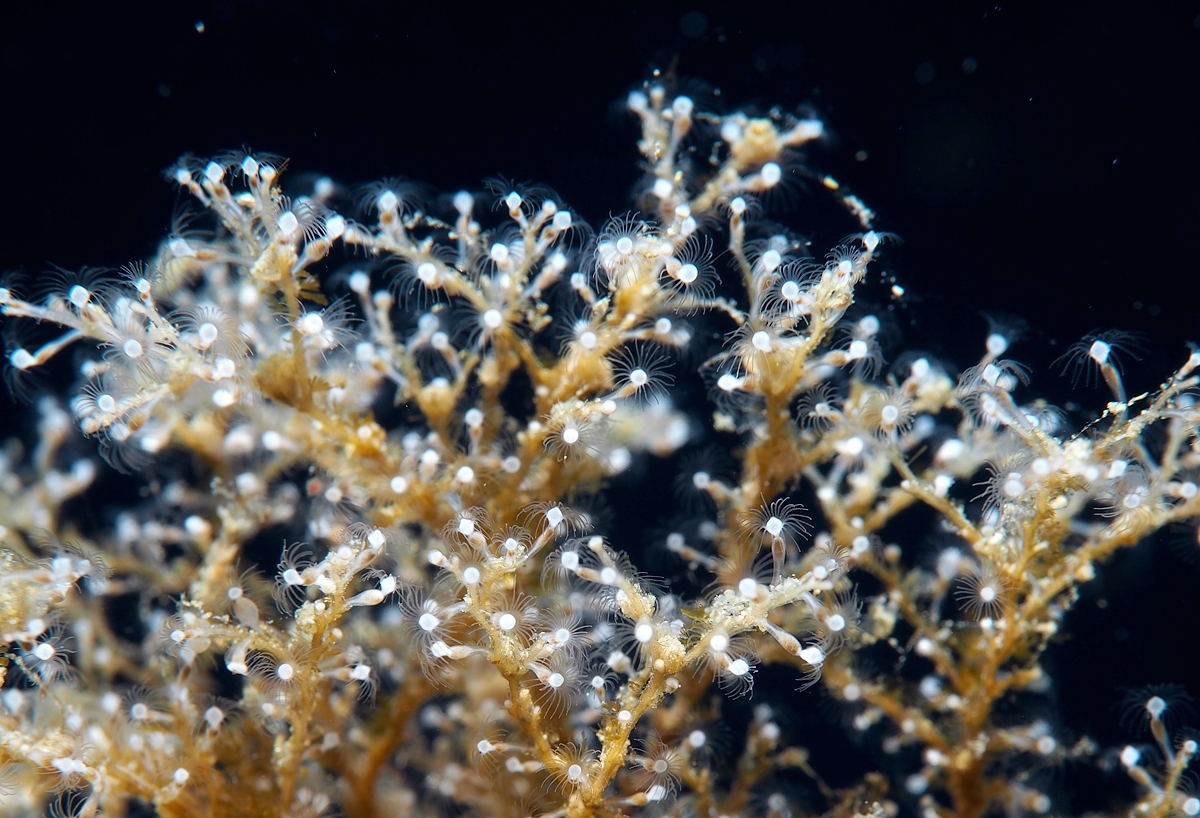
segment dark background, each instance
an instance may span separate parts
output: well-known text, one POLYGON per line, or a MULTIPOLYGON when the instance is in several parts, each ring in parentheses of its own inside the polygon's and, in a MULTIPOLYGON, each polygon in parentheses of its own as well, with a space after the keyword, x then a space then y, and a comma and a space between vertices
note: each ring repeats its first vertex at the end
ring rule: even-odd
MULTIPOLYGON (((964 368, 978 359, 986 326, 982 311, 1020 315, 1031 329, 1011 354, 1032 367, 1036 393, 1098 407, 1106 397, 1097 390, 1073 391, 1051 364, 1071 342, 1095 328, 1142 332, 1142 360, 1126 367, 1131 395, 1154 386, 1186 356, 1185 341, 1200 338, 1200 286, 1194 248, 1200 235, 1200 3, 911 3, 537 4, 491 3, 481 12, 433 9, 430 4, 226 2, 169 5, 132 14, 51 1, 0 12, 0 137, 7 149, 0 164, 0 271, 119 264, 147 257, 167 232, 177 196, 161 172, 183 152, 204 156, 243 145, 291 157, 293 170, 325 173, 348 184, 401 174, 444 190, 479 187, 489 175, 546 183, 593 226, 626 209, 637 172, 636 128, 619 103, 656 68, 709 82, 729 105, 811 107, 825 119, 833 137, 807 155, 811 166, 846 183, 878 212, 877 227, 902 237, 882 265, 907 291, 898 303, 878 281, 862 295, 890 309, 909 346, 931 350, 964 368)), ((1169 532, 1119 557, 1085 593, 1050 661, 1062 736, 1094 735, 1107 747, 1138 738, 1119 724, 1122 691, 1154 682, 1179 682, 1200 695, 1195 618, 1199 572, 1180 559, 1169 532)), ((641 486, 619 485, 609 497, 620 536, 638 550, 662 523, 647 485, 673 463, 644 467, 641 486)), ((853 227, 818 215, 833 207, 825 193, 802 190, 779 220, 811 236, 818 255, 853 227)), ((810 731, 819 710, 801 700, 789 728, 833 779, 843 779, 810 731)), ((1068 772, 1059 782, 1073 791, 1092 787, 1090 774, 1068 772)), ((15 418, 23 409, 6 401, 0 409, 15 418)), ((1103 786, 1121 787, 1120 771, 1103 786)))

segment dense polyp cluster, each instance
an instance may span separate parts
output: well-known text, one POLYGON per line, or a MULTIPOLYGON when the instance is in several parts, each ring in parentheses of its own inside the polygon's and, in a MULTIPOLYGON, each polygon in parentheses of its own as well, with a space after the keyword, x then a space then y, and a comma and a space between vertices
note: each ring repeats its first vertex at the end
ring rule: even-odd
MULTIPOLYGON (((1107 385, 1113 399, 1083 433, 1069 434, 1067 414, 1024 396, 1026 368, 1006 357, 1012 338, 996 323, 980 360, 957 377, 918 351, 885 370, 883 320, 854 303, 885 240, 864 204, 825 177, 858 231, 821 260, 762 213, 805 172, 798 150, 824 133, 815 118, 714 113, 656 80, 630 95, 648 171, 639 199, 647 214, 615 217, 595 232, 550 191, 512 185, 430 201, 395 179, 368 186, 355 206, 327 179, 288 197, 279 158, 245 153, 181 162, 167 174, 210 217, 213 233, 181 227, 150 261, 109 276, 89 270, 0 288, 14 385, 69 346, 91 347, 69 410, 42 397, 38 447, 27 462, 14 442, 0 459, 0 680, 0 813, 120 814, 136 798, 163 815, 368 816, 464 810, 499 816, 893 814, 904 805, 928 816, 1058 808, 1020 769, 1086 754, 1087 742, 1065 747, 1045 720, 998 725, 992 709, 1010 693, 1046 690, 1039 657, 1099 560, 1155 530, 1199 515, 1195 352, 1155 393, 1128 398, 1117 361, 1125 337, 1102 332, 1074 347, 1067 364, 1107 385), (679 483, 688 517, 662 544, 699 583, 673 588, 642 574, 577 501, 640 458, 689 448, 705 418, 671 404, 676 359, 696 353, 697 325, 725 328, 725 342, 698 367, 712 399, 714 429, 740 435, 736 451, 691 455, 679 483), (886 753, 919 749, 840 793, 825 786, 803 747, 819 738, 811 724, 782 729, 777 700, 757 705, 736 763, 718 767, 719 694, 749 695, 762 662, 789 664, 800 689, 821 679, 853 729, 886 753), (72 439, 71 420, 113 468, 138 472, 183 454, 195 479, 158 483, 155 502, 119 510, 108 527, 84 531, 60 512, 102 469, 72 439), (939 552, 926 561, 891 523, 918 502, 940 517, 939 552), (314 544, 287 543, 277 561, 248 546, 270 526, 300 522, 314 544), (140 642, 119 637, 104 599, 134 599, 140 642), (808 802, 780 785, 776 772, 792 766, 816 780, 823 802, 808 802), (397 425, 375 415, 390 400, 411 413, 397 425), (803 480, 816 492, 812 515, 791 496, 803 480), (888 673, 907 662, 925 675, 888 673), (982 504, 968 490, 983 475, 982 504)), ((1160 759, 1127 747, 1120 759, 1142 790, 1140 815, 1197 814, 1184 774, 1196 748, 1168 740, 1158 696, 1146 704, 1160 759)))

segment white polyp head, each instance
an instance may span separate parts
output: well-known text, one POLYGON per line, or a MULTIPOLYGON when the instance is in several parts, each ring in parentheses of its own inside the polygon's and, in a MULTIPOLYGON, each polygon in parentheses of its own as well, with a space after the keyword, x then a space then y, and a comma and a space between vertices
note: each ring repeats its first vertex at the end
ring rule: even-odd
POLYGON ((652 191, 655 196, 660 199, 665 199, 669 197, 673 191, 674 186, 670 180, 662 178, 658 178, 653 184, 652 191))
POLYGON ((654 632, 653 625, 647 621, 640 621, 635 627, 634 634, 635 638, 639 643, 644 644, 648 643, 653 638, 654 632))
POLYGON ((295 677, 295 667, 289 663, 283 662, 277 666, 275 675, 282 681, 289 681, 295 677))
POLYGON ((336 214, 325 220, 325 236, 331 240, 335 240, 341 237, 345 233, 346 225, 345 219, 341 216, 336 214))
POLYGON ((96 407, 102 412, 107 414, 116 410, 116 401, 112 395, 105 393, 101 393, 95 400, 96 407))
POLYGON ((210 161, 206 166, 204 172, 206 179, 214 185, 222 181, 225 171, 221 165, 214 161, 210 161))
POLYGON ((547 686, 555 690, 559 689, 564 685, 566 680, 564 674, 557 672, 552 672, 546 679, 547 686))
POLYGON ((1007 349, 1009 345, 1008 339, 1003 335, 999 333, 993 333, 988 335, 986 342, 987 353, 993 357, 997 357, 1003 354, 1007 349))
POLYGON ((763 182, 767 187, 772 187, 779 183, 782 177, 782 172, 781 168, 777 163, 769 162, 764 165, 760 171, 760 175, 763 182))
POLYGON ((732 144, 739 142, 742 138, 743 134, 743 128, 735 121, 731 120, 727 120, 721 123, 720 132, 721 138, 726 142, 732 144))
POLYGON ((709 643, 709 649, 716 653, 723 653, 729 648, 729 638, 722 633, 716 633, 711 636, 709 643))
POLYGON ((866 342, 861 340, 856 339, 851 342, 846 352, 848 360, 859 360, 868 356, 869 348, 866 342))
POLYGON ((564 515, 561 509, 557 506, 551 506, 546 512, 546 516, 547 522, 550 527, 555 528, 564 522, 564 515))
POLYGON ((472 467, 464 465, 457 470, 455 476, 455 481, 460 484, 468 484, 473 482, 475 478, 475 473, 472 467))
POLYGON ((225 721, 225 713, 218 706, 210 706, 204 713, 203 718, 210 729, 216 729, 225 721))
POLYGON ((800 650, 799 657, 809 665, 816 666, 821 665, 825 659, 825 654, 818 646, 811 646, 800 650))
POLYGON ((695 264, 688 263, 681 266, 675 273, 675 278, 683 283, 688 284, 694 283, 698 279, 699 271, 695 264))
POLYGON ((732 675, 740 677, 749 673, 750 667, 747 661, 741 658, 737 658, 730 662, 726 670, 732 675))
POLYGON ((694 102, 690 97, 684 96, 679 96, 673 101, 672 108, 673 113, 678 117, 684 118, 689 117, 694 109, 694 102))
POLYGON ((511 613, 506 612, 500 615, 497 620, 497 626, 501 631, 508 632, 516 628, 517 624, 517 618, 511 613))
POLYGON ((131 338, 124 341, 122 345, 122 351, 125 356, 132 359, 140 358, 144 351, 142 344, 136 339, 131 338))
POLYGON ((19 348, 14 350, 9 356, 9 360, 12 366, 18 370, 27 370, 36 363, 35 357, 27 350, 23 348, 19 348))
POLYGON ((299 329, 302 334, 310 336, 314 336, 319 334, 324 331, 325 325, 323 318, 319 313, 313 312, 309 312, 302 317, 299 323, 299 329))
POLYGON ((279 216, 278 225, 278 230, 280 235, 284 238, 288 238, 292 236, 299 226, 297 216, 291 211, 286 211, 279 216))
POLYGON ((579 430, 571 425, 563 429, 561 436, 562 441, 568 445, 573 445, 579 442, 580 436, 579 430))
POLYGON ((629 383, 636 388, 640 388, 644 386, 649 382, 649 378, 648 374, 644 369, 638 368, 629 373, 629 383))
POLYGON ((199 326, 197 334, 202 348, 206 348, 211 345, 217 340, 219 333, 218 329, 212 322, 205 322, 199 326))
POLYGON ((834 614, 825 619, 825 624, 829 630, 836 633, 842 632, 846 626, 846 621, 844 616, 840 614, 834 614))
POLYGON ((726 373, 721 375, 717 382, 718 388, 724 392, 733 392, 741 386, 741 382, 739 378, 729 373, 726 373))
POLYGON ((1099 340, 1094 340, 1089 348, 1089 356, 1093 361, 1102 366, 1107 365, 1111 351, 1111 346, 1106 342, 1099 340))
POLYGON ((688 734, 687 741, 691 748, 698 749, 704 746, 707 740, 707 736, 704 731, 697 729, 688 734))
POLYGON ((577 763, 573 763, 566 768, 566 777, 569 782, 576 783, 582 780, 583 776, 583 769, 581 765, 577 763))
POLYGON ((81 285, 78 284, 71 287, 68 293, 68 298, 71 304, 77 307, 81 307, 88 303, 91 298, 91 294, 89 290, 81 285))
POLYGON ((438 628, 441 623, 438 617, 429 612, 425 612, 420 615, 417 623, 419 628, 426 632, 432 632, 438 628))
POLYGON ((632 239, 627 236, 623 236, 616 241, 615 246, 618 253, 622 255, 627 255, 632 253, 634 245, 632 239))
POLYGON ((763 253, 760 261, 764 269, 769 272, 776 270, 782 264, 782 255, 776 250, 770 249, 763 253))
POLYGON ((759 330, 752 335, 752 345, 758 350, 762 352, 771 352, 771 336, 765 331, 759 330))
POLYGON ((775 538, 779 538, 784 529, 784 522, 776 516, 771 516, 763 526, 764 531, 775 538))
POLYGON ((891 404, 887 404, 882 409, 880 415, 881 420, 885 426, 893 426, 898 422, 900 415, 900 411, 898 407, 891 404))
POLYGON ((800 292, 800 288, 797 282, 789 280, 783 283, 780 289, 780 293, 783 298, 788 301, 794 301, 798 299, 800 292))
POLYGON ((1167 703, 1161 696, 1154 696, 1147 700, 1145 707, 1147 713, 1154 719, 1160 719, 1167 708, 1167 703))
POLYGON ((483 313, 482 319, 484 326, 491 330, 495 330, 501 327, 503 321, 503 317, 499 310, 493 308, 488 310, 483 313))
POLYGON ((436 266, 430 262, 424 262, 417 266, 417 277, 425 286, 431 286, 436 282, 438 277, 436 266))
POLYGON ((564 551, 561 555, 559 560, 562 567, 569 571, 575 571, 579 569, 580 565, 580 561, 579 554, 574 551, 564 551))
POLYGON ((751 577, 744 577, 738 583, 738 592, 743 598, 750 599, 757 598, 759 585, 757 581, 751 577))
POLYGON ((393 211, 399 206, 399 200, 395 193, 391 190, 387 190, 377 199, 377 205, 380 212, 388 212, 393 211))
POLYGON ((500 265, 504 264, 509 258, 509 248, 503 243, 497 242, 490 247, 489 256, 493 262, 500 265))
POLYGON ((478 584, 481 579, 481 572, 476 566, 468 566, 462 570, 462 580, 465 585, 472 586, 478 584))
POLYGON ((994 586, 986 584, 980 587, 978 594, 981 601, 989 604, 995 601, 997 597, 997 592, 994 586))
POLYGON ((474 197, 467 191, 463 190, 456 193, 453 198, 453 206, 460 215, 465 216, 470 214, 474 205, 474 197))
POLYGON ((582 333, 579 338, 579 343, 584 349, 593 350, 597 348, 598 344, 598 338, 595 332, 589 330, 582 333))
POLYGON ((523 201, 522 196, 515 191, 511 191, 504 199, 506 205, 510 211, 515 211, 519 209, 523 201))
POLYGON ((33 651, 34 656, 41 661, 45 662, 51 660, 56 654, 56 649, 50 642, 43 642, 36 645, 33 651))
POLYGON ((552 227, 560 232, 566 230, 572 226, 572 214, 568 211, 559 211, 554 214, 552 221, 552 227))

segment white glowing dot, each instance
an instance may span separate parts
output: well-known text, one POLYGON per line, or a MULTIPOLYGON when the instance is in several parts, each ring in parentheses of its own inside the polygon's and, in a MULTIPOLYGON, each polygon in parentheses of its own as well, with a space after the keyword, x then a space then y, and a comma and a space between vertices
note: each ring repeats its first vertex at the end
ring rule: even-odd
POLYGON ((727 669, 729 673, 735 676, 743 676, 750 672, 750 666, 746 660, 739 658, 729 663, 729 665, 727 669))
POLYGON ((560 563, 564 569, 571 571, 576 571, 580 566, 580 559, 578 553, 573 551, 566 551, 561 554, 560 563))
POLYGON ((517 626, 517 618, 512 613, 504 613, 497 619, 497 625, 501 630, 506 632, 511 631, 517 626))
POLYGON ((723 634, 714 634, 710 639, 709 646, 711 650, 717 653, 723 653, 729 648, 729 638, 723 634))
POLYGON ((479 583, 481 579, 481 574, 478 568, 474 566, 469 566, 462 570, 462 580, 464 584, 473 586, 479 583))
POLYGON ((186 769, 182 768, 177 768, 173 775, 173 779, 176 784, 181 786, 189 780, 190 775, 186 769))
POLYGON ((474 481, 475 477, 475 471, 469 466, 462 466, 456 471, 455 480, 459 483, 464 484, 468 484, 474 481))
POLYGON ((580 438, 580 433, 578 429, 574 427, 565 427, 562 432, 561 437, 564 443, 571 445, 577 444, 580 438))
POLYGON ((441 623, 437 616, 431 613, 425 611, 418 619, 418 627, 425 632, 431 632, 437 629, 441 623))
POLYGON ((763 527, 765 531, 773 537, 779 538, 784 528, 784 522, 779 518, 775 516, 771 516, 766 522, 763 527))
POLYGON ((633 242, 631 238, 625 236, 618 239, 616 243, 617 252, 623 255, 627 255, 631 253, 633 249, 633 242))
POLYGON ((398 494, 403 493, 407 490, 408 482, 403 476, 396 476, 391 479, 389 484, 392 491, 398 494))
POLYGON ((840 614, 835 614, 826 618, 825 623, 829 630, 835 632, 840 632, 844 630, 846 626, 846 619, 840 614))
POLYGON ((126 357, 134 359, 141 357, 144 351, 142 344, 138 340, 130 338, 126 340, 122 345, 122 351, 126 357))
POLYGON ((769 334, 765 331, 760 330, 755 332, 752 337, 752 345, 757 349, 763 352, 771 352, 771 339, 769 334))
POLYGON ((573 782, 577 782, 581 780, 583 775, 583 770, 580 764, 574 763, 569 765, 566 771, 566 776, 569 781, 573 782))
POLYGON ((52 644, 43 642, 38 644, 33 651, 34 656, 41 661, 45 662, 50 660, 56 655, 56 650, 52 644))
POLYGON ((556 690, 562 687, 565 683, 565 677, 560 672, 553 672, 546 678, 546 684, 551 688, 556 690))
POLYGON ((653 626, 648 622, 639 622, 634 631, 635 639, 642 644, 646 644, 653 638, 654 632, 653 626))
POLYGON ((147 719, 150 713, 147 705, 143 703, 139 702, 132 705, 130 709, 130 715, 134 720, 143 721, 147 719))
POLYGON ((276 676, 283 681, 289 681, 295 677, 295 667, 289 663, 283 661, 276 669, 276 676))
POLYGON ((430 262, 424 262, 417 266, 417 276, 420 281, 428 287, 434 286, 438 278, 437 270, 434 264, 430 262))
POLYGON ((755 579, 750 577, 742 578, 738 583, 738 592, 743 598, 752 599, 757 597, 759 585, 755 579))
POLYGON ((688 263, 681 266, 676 272, 676 278, 687 285, 693 283, 698 279, 699 271, 695 264, 688 263))
POLYGON ((112 395, 105 393, 98 395, 95 401, 97 407, 101 412, 110 413, 114 411, 116 407, 116 402, 112 395))

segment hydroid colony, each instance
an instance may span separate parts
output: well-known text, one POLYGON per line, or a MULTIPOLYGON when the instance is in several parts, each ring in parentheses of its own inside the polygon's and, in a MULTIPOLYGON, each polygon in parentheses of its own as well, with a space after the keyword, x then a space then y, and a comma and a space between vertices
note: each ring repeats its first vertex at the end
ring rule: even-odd
MULTIPOLYGON (((38 447, 5 450, 0 575, 2 813, 123 814, 138 802, 165 816, 366 816, 460 811, 501 816, 892 814, 905 805, 933 816, 1057 810, 1030 770, 1091 753, 1087 741, 1067 745, 1045 718, 998 722, 995 709, 1007 697, 1047 690, 1039 659, 1077 594, 1108 554, 1199 513, 1195 350, 1154 394, 1127 396, 1117 362, 1124 339, 1100 333, 1074 349, 1071 361, 1106 384, 1113 400, 1080 431, 1057 409, 1026 395, 1026 369, 1006 357, 1012 333, 996 326, 974 366, 959 374, 919 352, 885 370, 879 317, 851 307, 886 240, 863 203, 823 180, 862 229, 820 260, 766 214, 802 170, 797 149, 822 135, 821 122, 791 115, 712 114, 656 78, 628 97, 647 171, 636 213, 591 230, 548 190, 511 186, 429 202, 398 181, 369 186, 356 210, 328 180, 289 198, 279 158, 247 153, 180 162, 168 175, 198 208, 148 262, 109 275, 85 270, 0 289, 14 385, 69 347, 93 347, 69 404, 41 397, 38 447), (576 502, 642 457, 669 455, 689 443, 689 417, 672 404, 672 373, 706 320, 729 326, 722 350, 702 363, 715 429, 738 434, 737 467, 726 475, 699 460, 680 478, 693 519, 663 546, 708 585, 700 594, 652 581, 576 502), (821 782, 806 753, 827 726, 781 730, 777 703, 759 706, 734 749, 712 752, 723 696, 749 695, 762 663, 789 665, 800 689, 817 682, 845 709, 847 726, 888 753, 917 748, 900 774, 864 770, 855 785, 802 800, 779 785, 787 768, 821 782), (113 468, 140 472, 185 457, 188 475, 163 484, 154 503, 122 510, 109 527, 86 537, 63 511, 105 468, 70 444, 77 427, 113 468), (915 560, 893 537, 914 505, 934 513, 942 544, 933 563, 915 560), (302 517, 309 533, 263 572, 247 548, 261 531, 302 517), (117 637, 104 601, 131 597, 148 635, 138 644, 117 637), (386 429, 374 412, 391 394, 413 417, 386 429), (805 510, 793 495, 806 483, 819 507, 805 510), (888 653, 922 672, 889 674, 888 653), (969 503, 981 478, 985 503, 969 503)), ((1156 744, 1120 752, 1147 816, 1200 812, 1184 773, 1197 747, 1167 729, 1182 701, 1154 690, 1139 703, 1156 744)))

